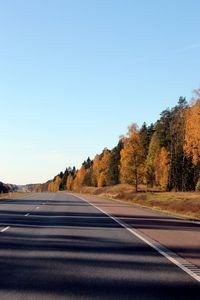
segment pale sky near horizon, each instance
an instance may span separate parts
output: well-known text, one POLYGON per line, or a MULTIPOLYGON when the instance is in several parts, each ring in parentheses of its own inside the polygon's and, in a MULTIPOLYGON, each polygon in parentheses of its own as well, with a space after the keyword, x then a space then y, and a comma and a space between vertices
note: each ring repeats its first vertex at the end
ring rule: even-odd
POLYGON ((65 0, 28 0, 1 0, 0 5, 0 125, 1 130, 0 181, 19 184, 44 182, 53 177, 68 166, 80 167, 81 163, 89 156, 92 158, 106 147, 111 149, 117 144, 119 136, 127 132, 127 126, 134 122, 140 126, 145 121, 149 124, 157 120, 161 111, 176 104, 180 96, 184 96, 190 101, 193 89, 200 87, 200 36, 199 0, 156 0, 119 0, 65 0))

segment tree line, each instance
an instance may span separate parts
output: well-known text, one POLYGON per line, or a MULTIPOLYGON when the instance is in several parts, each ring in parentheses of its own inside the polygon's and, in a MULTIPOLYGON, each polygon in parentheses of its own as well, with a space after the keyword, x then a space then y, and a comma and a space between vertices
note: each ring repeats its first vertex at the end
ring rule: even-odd
POLYGON ((17 186, 12 184, 6 184, 2 182, 0 182, 0 194, 5 193, 13 192, 17 190, 17 186))
POLYGON ((79 191, 84 186, 101 187, 125 183, 134 185, 136 192, 139 184, 144 184, 148 187, 152 187, 157 186, 166 191, 187 191, 200 190, 200 89, 195 92, 195 97, 189 105, 185 98, 180 97, 176 106, 170 109, 168 108, 160 113, 160 118, 153 124, 148 125, 144 122, 140 129, 135 123, 128 127, 128 133, 120 138, 118 144, 111 150, 106 148, 92 159, 89 158, 84 161, 80 169, 72 168, 66 168, 65 172, 62 172, 46 183, 39 186, 37 190, 55 192, 61 190, 70 190, 79 191))

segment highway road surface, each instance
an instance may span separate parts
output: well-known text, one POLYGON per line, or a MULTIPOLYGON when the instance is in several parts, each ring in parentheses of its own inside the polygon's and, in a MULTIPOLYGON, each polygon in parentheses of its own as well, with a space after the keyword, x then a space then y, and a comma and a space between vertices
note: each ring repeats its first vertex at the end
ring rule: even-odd
MULTIPOLYGON (((45 299, 156 299, 168 300, 179 299, 200 299, 200 272, 197 264, 192 265, 190 259, 182 260, 166 250, 160 243, 154 244, 153 234, 156 229, 158 217, 153 224, 153 217, 150 223, 148 213, 144 210, 143 216, 139 218, 139 212, 136 208, 118 204, 118 212, 113 202, 101 202, 99 199, 62 193, 38 193, 16 199, 0 200, 0 300, 45 299), (151 227, 146 226, 146 230, 151 230, 145 232, 145 223, 151 227), (112 214, 118 218, 111 217, 111 206, 112 214), (124 213, 119 214, 120 208, 124 213), (136 220, 141 220, 137 225, 136 220), (134 221, 130 216, 135 217, 134 221)), ((200 226, 188 222, 189 232, 199 233, 200 226)), ((159 215, 159 222, 165 221, 163 215, 159 215)), ((170 228, 171 232, 178 230, 175 225, 174 228, 170 228)), ((196 248, 193 254, 199 255, 196 248)), ((167 242, 171 238, 167 233, 167 242)))

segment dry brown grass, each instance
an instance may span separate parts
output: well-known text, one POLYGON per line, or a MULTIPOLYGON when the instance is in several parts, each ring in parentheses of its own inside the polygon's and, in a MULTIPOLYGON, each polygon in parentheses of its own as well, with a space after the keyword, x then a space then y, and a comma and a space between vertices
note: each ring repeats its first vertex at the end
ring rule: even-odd
POLYGON ((135 199, 134 202, 145 206, 163 211, 191 219, 193 219, 200 220, 200 193, 196 192, 162 192, 158 193, 148 193, 146 196, 145 202, 139 199, 135 199))
POLYGON ((97 195, 101 197, 108 198, 125 202, 130 203, 134 203, 141 206, 146 207, 168 213, 179 216, 184 218, 196 220, 200 220, 200 192, 163 192, 154 190, 153 192, 144 192, 142 187, 140 192, 135 193, 134 187, 126 184, 119 184, 119 185, 108 187, 99 188, 89 187, 84 187, 81 192, 93 195, 97 195))
POLYGON ((13 192, 15 193, 10 193, 0 194, 0 200, 7 199, 16 198, 14 197, 23 196, 30 194, 31 193, 23 192, 13 192))

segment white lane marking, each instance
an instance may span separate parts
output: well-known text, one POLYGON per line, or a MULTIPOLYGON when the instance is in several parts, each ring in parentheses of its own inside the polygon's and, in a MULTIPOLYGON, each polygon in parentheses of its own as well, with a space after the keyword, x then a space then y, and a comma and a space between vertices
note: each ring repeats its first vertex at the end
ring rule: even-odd
MULTIPOLYGON (((24 215, 26 216, 26 217, 30 215, 32 213, 30 212, 24 215)), ((39 209, 40 207, 39 206, 34 209, 39 209)))
POLYGON ((0 231, 3 232, 7 231, 10 227, 11 226, 9 226, 8 226, 4 228, 0 231))
MULTIPOLYGON (((72 195, 86 202, 100 211, 116 222, 121 226, 127 230, 132 234, 147 244, 155 250, 165 257, 171 262, 177 266, 197 281, 200 282, 200 275, 194 273, 191 269, 196 266, 194 266, 184 259, 180 257, 176 254, 163 246, 157 242, 156 242, 143 234, 139 233, 139 231, 138 230, 129 228, 128 225, 117 218, 111 215, 95 205, 91 203, 87 200, 79 196, 75 195, 72 195), (191 267, 189 267, 185 266, 187 265, 191 267)), ((197 270, 199 271, 199 269, 197 266, 197 270)))

